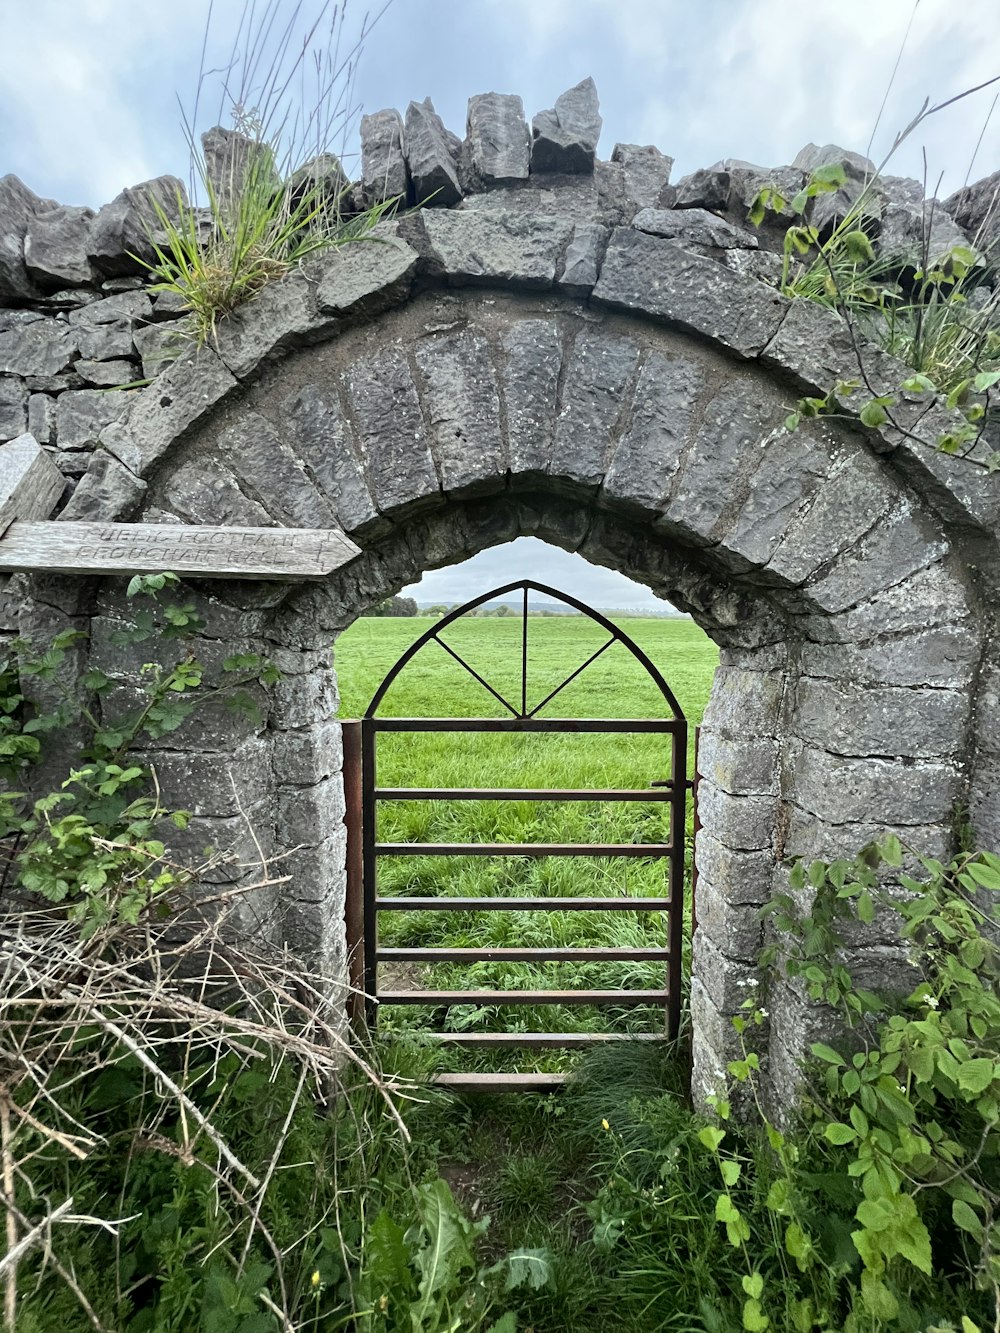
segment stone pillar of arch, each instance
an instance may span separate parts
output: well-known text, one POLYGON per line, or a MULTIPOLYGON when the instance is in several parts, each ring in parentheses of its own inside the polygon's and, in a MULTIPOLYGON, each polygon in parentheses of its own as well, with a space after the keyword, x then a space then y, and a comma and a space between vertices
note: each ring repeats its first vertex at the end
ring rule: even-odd
MULTIPOLYGON (((375 602, 435 568, 526 533, 628 574, 688 610, 722 650, 703 729, 699 909, 691 993, 696 1097, 715 1088, 732 1050, 731 1017, 755 988, 771 1012, 767 1080, 778 1102, 792 1097, 798 1058, 826 1019, 789 986, 758 972, 759 908, 785 880, 789 857, 847 855, 886 829, 934 856, 949 853, 956 804, 969 808, 986 837, 1000 836, 997 655, 980 658, 995 602, 1000 482, 970 461, 946 458, 915 434, 820 418, 790 435, 783 424, 797 397, 857 375, 853 345, 838 317, 658 238, 622 226, 595 255, 591 280, 562 280, 576 230, 572 219, 483 210, 417 215, 380 227, 378 237, 310 262, 220 327, 219 343, 184 356, 138 395, 103 440, 64 517, 344 528, 364 555, 320 586, 194 584, 206 623, 198 650, 212 668, 239 648, 275 658, 284 675, 256 721, 216 711, 198 715, 152 750, 165 799, 195 811, 185 848, 233 847, 237 860, 218 872, 235 883, 259 847, 289 881, 246 905, 246 928, 260 924, 343 984, 344 831, 335 663, 337 634, 375 602)), ((122 700, 138 664, 109 647, 115 624, 129 613, 119 586, 91 585, 69 612, 39 584, 22 612, 27 630, 67 614, 90 625, 93 660, 119 679, 122 700)), ((850 946, 858 976, 885 983, 906 966, 899 944, 875 927, 850 946)), ((865 348, 871 381, 899 384, 906 372, 865 348)))

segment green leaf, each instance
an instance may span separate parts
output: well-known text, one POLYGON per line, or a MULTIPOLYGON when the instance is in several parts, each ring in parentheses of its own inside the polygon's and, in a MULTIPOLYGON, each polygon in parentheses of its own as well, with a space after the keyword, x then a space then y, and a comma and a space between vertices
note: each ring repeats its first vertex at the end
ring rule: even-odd
POLYGON ((728 1223, 739 1221, 740 1214, 729 1195, 724 1193, 717 1196, 715 1207, 715 1217, 717 1221, 728 1223))
POLYGON ((878 1319, 894 1320, 899 1312, 898 1302, 887 1286, 867 1268, 862 1271, 861 1278, 862 1301, 867 1311, 878 1319))
POLYGON ((731 1160, 725 1160, 720 1163, 720 1168, 723 1179, 726 1186, 732 1188, 739 1180, 742 1168, 739 1162, 731 1160))
POLYGON ((877 401, 872 401, 864 406, 860 413, 860 419, 864 425, 870 428, 877 428, 884 424, 889 419, 885 410, 877 401))
POLYGON ((986 392, 1000 381, 1000 370, 989 372, 979 372, 973 379, 973 387, 976 392, 986 392))
POLYGON ((741 1284, 745 1294, 753 1299, 759 1300, 763 1293, 764 1285, 764 1280, 761 1274, 756 1272, 751 1275, 744 1275, 741 1280, 741 1284))
POLYGON ((759 1301, 755 1299, 749 1299, 743 1304, 742 1319, 743 1328, 751 1333, 763 1333, 770 1328, 770 1320, 764 1313, 759 1301))
POLYGON ((725 1131, 713 1126, 706 1126, 699 1131, 698 1138, 701 1143, 712 1152, 716 1152, 726 1136, 725 1131))
POLYGON ((490 1326, 486 1333, 517 1333, 517 1322, 516 1315, 511 1312, 507 1312, 497 1321, 490 1326))
POLYGON ((835 162, 820 166, 812 174, 811 179, 814 183, 836 189, 842 187, 846 184, 846 176, 844 166, 840 163, 835 162))
POLYGON ((1000 891, 1000 871, 986 865, 970 862, 967 868, 968 872, 980 887, 993 891, 1000 891))
POLYGON ((981 1057, 966 1061, 959 1067, 958 1078, 958 1085, 963 1091, 979 1096, 993 1081, 995 1073, 995 1065, 993 1059, 986 1057, 981 1057))
POLYGON ((801 414, 797 412, 793 412, 785 418, 785 429, 790 432, 794 432, 800 424, 801 420, 801 414))
POLYGON ((858 263, 869 263, 874 261, 875 254, 868 236, 861 229, 855 229, 844 234, 840 239, 840 243, 846 256, 851 260, 858 263))
POLYGON ((981 1241, 983 1236, 983 1224, 971 1206, 961 1199, 954 1199, 952 1205, 952 1216, 956 1226, 972 1235, 977 1241, 981 1241))
POLYGON ((844 1066, 846 1062, 840 1054, 829 1046, 822 1043, 814 1043, 810 1048, 813 1055, 825 1062, 840 1067, 844 1066))
POLYGON ((936 384, 927 376, 923 374, 915 374, 903 381, 901 387, 904 392, 913 393, 937 393, 936 384))
POLYGON ((857 1137, 857 1132, 851 1126, 837 1122, 831 1122, 825 1127, 824 1134, 828 1141, 837 1146, 842 1146, 855 1141, 857 1137))
POLYGON ((537 1290, 549 1285, 552 1280, 552 1255, 548 1249, 522 1249, 509 1253, 506 1257, 508 1273, 504 1286, 506 1292, 518 1287, 525 1286, 532 1290, 537 1290))

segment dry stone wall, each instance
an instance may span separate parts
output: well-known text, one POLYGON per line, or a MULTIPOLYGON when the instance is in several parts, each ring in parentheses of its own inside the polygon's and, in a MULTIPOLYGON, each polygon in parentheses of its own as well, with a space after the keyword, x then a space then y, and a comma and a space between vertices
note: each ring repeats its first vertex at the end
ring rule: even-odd
MULTIPOLYGON (((769 170, 730 160, 671 184, 671 159, 654 147, 617 145, 607 163, 595 157, 601 118, 589 79, 527 125, 518 97, 473 97, 464 140, 448 132, 428 101, 364 118, 358 204, 399 196, 409 205, 367 239, 309 261, 221 325, 216 343, 198 350, 176 339, 180 309, 128 270, 123 250, 143 244, 150 197, 175 197, 166 180, 136 187, 96 214, 50 206, 7 177, 0 196, 0 437, 34 434, 67 477, 61 518, 342 528, 363 548, 361 559, 316 587, 200 582, 194 588, 206 624, 195 650, 213 673, 231 651, 263 651, 284 673, 255 720, 203 711, 149 749, 165 796, 195 813, 180 852, 215 845, 235 853, 215 878, 234 885, 258 849, 280 859, 288 884, 245 900, 245 924, 295 948, 343 985, 344 836, 340 738, 330 644, 359 613, 423 573, 520 534, 533 534, 629 574, 689 611, 722 648, 701 749, 700 901, 691 996, 697 1093, 712 1089, 731 1050, 730 1015, 759 987, 771 1016, 769 1078, 777 1098, 792 1095, 796 1058, 828 1019, 792 987, 758 973, 759 905, 786 883, 789 857, 844 855, 888 828, 934 856, 949 853, 955 805, 968 807, 985 843, 1000 847, 1000 661, 996 646, 1000 480, 972 457, 947 458, 932 443, 949 415, 925 402, 902 403, 890 428, 820 420, 788 435, 782 424, 797 397, 859 375, 857 341, 837 314, 778 292, 780 227, 747 228, 746 210, 764 183, 794 194, 816 164, 844 162, 846 187, 817 201, 816 224, 828 228, 856 200, 870 163, 838 148, 808 146, 790 166, 769 170)), ((140 663, 112 644, 129 607, 114 581, 13 578, 0 601, 0 632, 87 628, 91 659, 118 682, 101 706, 110 714, 129 705, 140 663)), ((926 203, 917 183, 888 178, 870 204, 883 255, 908 264, 926 203)), ((935 209, 940 242, 997 239, 995 176, 935 209)), ((850 946, 858 977, 906 980, 906 953, 878 923, 850 946)), ((864 374, 875 390, 898 387, 907 372, 874 347, 860 346, 864 374)), ((212 150, 224 164, 233 140, 216 133, 212 150)))

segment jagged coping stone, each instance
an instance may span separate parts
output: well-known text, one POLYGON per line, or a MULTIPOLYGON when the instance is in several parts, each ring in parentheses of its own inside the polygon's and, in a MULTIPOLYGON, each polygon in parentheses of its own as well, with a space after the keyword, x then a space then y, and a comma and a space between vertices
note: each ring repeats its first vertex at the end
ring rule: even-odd
POLYGON ((216 126, 201 134, 205 172, 219 207, 224 210, 240 197, 246 176, 255 155, 260 155, 260 164, 254 167, 264 180, 270 177, 276 190, 280 185, 280 179, 274 165, 273 154, 267 145, 256 141, 237 130, 216 126))
POLYGON ((87 247, 91 222, 95 215, 90 208, 62 207, 35 214, 28 219, 24 240, 24 258, 27 271, 40 285, 49 289, 87 285, 93 281, 93 271, 87 257, 87 247))
POLYGON ((187 195, 182 182, 174 176, 162 176, 123 190, 115 199, 100 210, 91 224, 87 258, 105 275, 144 275, 149 272, 144 263, 154 263, 155 255, 150 237, 160 235, 161 226, 154 202, 168 219, 178 222, 181 208, 187 204, 187 195))
POLYGON ((438 207, 448 207, 460 201, 462 194, 457 168, 457 156, 452 147, 449 136, 430 99, 426 98, 422 103, 410 102, 406 114, 404 139, 406 159, 413 185, 415 204, 428 203, 438 207))
POLYGON ((532 124, 531 167, 532 172, 555 172, 571 174, 587 173, 593 170, 602 123, 596 86, 592 78, 588 77, 558 97, 554 109, 544 110, 534 117, 532 124))
POLYGON ((592 299, 611 308, 636 311, 706 337, 748 359, 758 356, 776 334, 791 302, 757 280, 745 278, 712 260, 689 253, 674 242, 658 239, 628 227, 614 231, 592 299))
POLYGON ((574 230, 574 224, 571 218, 477 210, 473 211, 426 213, 422 219, 437 270, 455 284, 513 285, 534 289, 547 289, 553 286, 558 268, 574 230))
POLYGON ((669 182, 674 160, 653 146, 616 143, 612 152, 611 162, 621 165, 626 197, 633 202, 637 209, 674 206, 675 193, 669 182))
POLYGON ((487 188, 496 185, 516 184, 527 179, 529 171, 529 137, 521 98, 517 95, 486 93, 469 98, 467 121, 467 141, 473 171, 477 181, 487 188))
POLYGON ((637 230, 666 239, 677 240, 686 247, 691 246, 719 249, 757 249, 759 243, 754 235, 701 208, 678 210, 644 208, 634 217, 632 225, 637 230))
POLYGON ((40 212, 57 207, 54 201, 40 199, 14 175, 10 174, 0 177, 0 305, 15 303, 37 296, 39 292, 26 267, 24 257, 24 241, 29 220, 40 212))
POLYGON ((985 251, 991 249, 1000 239, 1000 170, 990 176, 961 189, 947 199, 943 205, 944 210, 950 214, 978 248, 985 251))
POLYGON ((373 205, 395 199, 405 206, 409 192, 410 178, 403 147, 403 122, 399 112, 393 109, 385 109, 363 117, 360 125, 363 191, 366 204, 373 205))
POLYGON ((418 253, 397 236, 374 234, 329 252, 313 262, 308 271, 310 278, 317 280, 317 305, 321 312, 339 316, 369 318, 407 299, 419 260, 418 253))

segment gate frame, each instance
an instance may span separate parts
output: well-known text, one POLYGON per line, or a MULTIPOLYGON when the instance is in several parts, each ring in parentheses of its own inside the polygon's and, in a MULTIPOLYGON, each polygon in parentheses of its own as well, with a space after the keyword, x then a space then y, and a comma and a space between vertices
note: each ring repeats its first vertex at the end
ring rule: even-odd
MULTIPOLYGON (((386 1003, 569 1003, 606 1004, 664 1002, 667 1038, 675 1038, 679 1030, 685 878, 684 872, 687 795, 698 783, 687 778, 687 720, 661 672, 637 643, 604 615, 570 595, 533 580, 519 580, 486 592, 441 617, 403 653, 379 685, 362 719, 343 722, 347 885, 346 925, 350 987, 349 1014, 354 1027, 374 1029, 378 1012, 377 969, 383 951, 378 949, 377 914, 382 910, 463 910, 449 903, 466 901, 478 910, 662 910, 667 918, 667 946, 662 950, 555 949, 446 949, 397 951, 421 956, 420 961, 483 961, 515 955, 525 961, 572 957, 589 961, 663 958, 668 971, 663 991, 388 992, 386 1003), (416 788, 380 789, 377 785, 376 737, 379 731, 447 731, 662 733, 671 736, 670 778, 653 781, 648 789, 608 789, 416 788), (669 806, 668 842, 661 844, 379 844, 376 834, 377 803, 382 799, 643 801, 669 806), (540 907, 541 899, 413 899, 378 899, 377 857, 385 855, 590 855, 654 857, 668 861, 667 898, 551 899, 552 907, 540 907), (391 685, 418 652, 434 640, 511 713, 509 718, 378 718, 377 710, 391 685), (620 643, 638 660, 657 687, 673 716, 662 719, 541 719, 537 716, 551 700, 615 643, 620 643), (610 638, 529 712, 527 704, 528 602, 532 590, 565 603, 607 630, 610 638), (523 592, 520 711, 440 638, 441 631, 482 604, 517 589, 523 592)), ((585 1044, 585 1039, 605 1040, 616 1034, 580 1034, 580 1041, 556 1040, 570 1034, 496 1033, 494 1043, 526 1047, 585 1044)))

